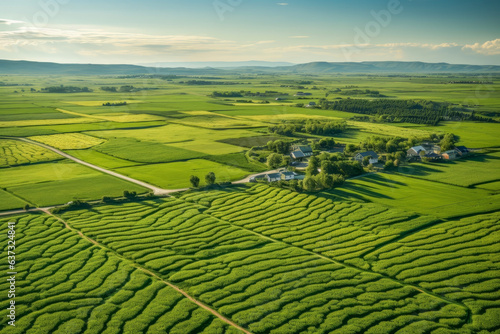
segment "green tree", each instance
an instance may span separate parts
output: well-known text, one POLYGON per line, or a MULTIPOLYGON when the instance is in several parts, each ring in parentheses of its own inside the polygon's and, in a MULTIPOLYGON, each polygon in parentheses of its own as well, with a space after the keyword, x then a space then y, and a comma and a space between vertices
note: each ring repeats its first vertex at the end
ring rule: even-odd
POLYGON ((334 163, 328 160, 325 160, 321 161, 321 169, 322 173, 333 174, 336 170, 334 163))
POLYGON ((319 158, 312 156, 309 160, 308 166, 306 170, 306 173, 309 175, 316 175, 319 173, 318 170, 321 167, 319 158))
POLYGON ((209 172, 205 177, 206 184, 209 185, 213 185, 215 183, 216 179, 215 173, 213 172, 209 172))
POLYGON ((199 177, 192 175, 190 177, 190 182, 193 187, 196 188, 199 186, 200 181, 199 177))
POLYGON ((322 170, 322 171, 319 176, 319 181, 323 187, 323 188, 328 189, 329 189, 333 188, 335 183, 334 181, 334 177, 330 174, 326 173, 322 170))
POLYGON ((305 178, 303 182, 303 186, 304 190, 308 191, 309 192, 314 191, 316 188, 316 182, 313 177, 309 176, 305 178))
POLYGON ((283 162, 283 157, 281 154, 275 153, 273 153, 269 155, 267 159, 267 164, 270 168, 274 169, 279 167, 282 166, 283 162))

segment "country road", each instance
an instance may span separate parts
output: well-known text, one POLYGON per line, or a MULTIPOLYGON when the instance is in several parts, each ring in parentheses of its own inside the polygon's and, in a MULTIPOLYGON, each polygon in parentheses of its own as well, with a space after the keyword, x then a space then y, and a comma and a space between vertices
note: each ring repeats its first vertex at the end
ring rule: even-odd
MULTIPOLYGON (((138 185, 148 189, 152 190, 155 195, 160 196, 167 196, 173 193, 187 190, 190 188, 176 189, 164 189, 139 180, 121 174, 98 166, 84 161, 68 154, 60 150, 48 145, 25 138, 15 137, 8 137, 2 136, 0 138, 4 139, 17 140, 25 142, 39 146, 49 150, 55 153, 73 161, 80 164, 96 170, 121 179, 138 185)), ((240 184, 249 182, 252 177, 264 175, 268 173, 274 173, 278 171, 278 170, 269 171, 250 175, 242 180, 231 182, 235 184, 240 184)))

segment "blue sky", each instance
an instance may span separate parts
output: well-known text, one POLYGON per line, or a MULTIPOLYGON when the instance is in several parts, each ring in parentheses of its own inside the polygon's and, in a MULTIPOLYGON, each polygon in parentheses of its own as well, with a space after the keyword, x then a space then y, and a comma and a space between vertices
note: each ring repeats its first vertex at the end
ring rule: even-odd
POLYGON ((64 62, 109 63, 183 62, 194 61, 241 61, 252 60, 285 61, 297 63, 313 61, 355 61, 388 60, 439 62, 500 65, 500 1, 486 0, 466 1, 448 0, 291 0, 282 2, 261 0, 191 0, 185 1, 155 0, 136 1, 128 0, 17 0, 0 3, 0 58, 64 62))

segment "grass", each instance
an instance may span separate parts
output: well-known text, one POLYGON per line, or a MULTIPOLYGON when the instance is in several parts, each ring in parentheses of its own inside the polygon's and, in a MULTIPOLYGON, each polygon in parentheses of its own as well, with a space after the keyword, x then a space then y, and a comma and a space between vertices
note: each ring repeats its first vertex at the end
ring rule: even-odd
POLYGON ((47 149, 39 147, 35 145, 15 140, 0 139, 0 152, 2 153, 0 156, 0 167, 5 167, 28 164, 52 161, 63 159, 61 156, 47 149))
POLYGON ((382 204, 392 207, 402 208, 411 212, 417 212, 443 218, 486 212, 500 209, 500 197, 482 189, 471 189, 394 174, 383 174, 379 173, 347 182, 341 187, 328 192, 332 195, 345 200, 359 200, 382 204))
POLYGON ((138 163, 133 162, 108 155, 92 149, 87 149, 83 150, 66 150, 65 152, 77 158, 90 163, 104 168, 111 169, 122 167, 128 167, 137 165, 138 163))
POLYGON ((266 171, 268 167, 264 164, 260 164, 253 162, 249 161, 244 153, 230 153, 232 154, 218 155, 213 155, 206 157, 206 159, 212 161, 220 163, 226 165, 230 166, 234 166, 252 172, 261 172, 266 171))
POLYGON ((217 182, 240 180, 251 173, 236 167, 224 165, 219 163, 201 159, 188 160, 190 161, 180 162, 164 163, 154 164, 132 167, 117 168, 116 171, 125 175, 168 189, 177 189, 189 187, 191 186, 189 179, 191 175, 197 175, 202 181, 203 185, 205 176, 210 172, 214 172, 217 178, 217 182))
POLYGON ((68 133, 66 134, 62 134, 46 136, 34 136, 29 138, 36 141, 37 141, 62 150, 67 150, 86 149, 103 143, 105 141, 101 139, 79 133, 68 133))
POLYGON ((0 189, 0 210, 10 210, 19 209, 23 208, 25 204, 28 204, 26 202, 6 191, 2 189, 0 189))
POLYGON ((447 183, 460 186, 471 187, 478 184, 487 183, 500 180, 500 153, 494 153, 492 154, 475 156, 453 161, 440 163, 412 164, 399 168, 400 173, 406 175, 434 181, 447 183))
POLYGON ((143 193, 147 191, 146 189, 108 175, 104 175, 91 169, 75 163, 64 161, 56 163, 48 163, 16 167, 12 167, 7 169, 2 170, 2 179, 0 182, 0 186, 17 195, 39 206, 44 206, 62 204, 75 199, 90 200, 94 200, 99 199, 103 196, 122 196, 124 190, 135 191, 139 193, 143 193))
POLYGON ((167 162, 187 160, 203 157, 203 153, 198 152, 154 142, 140 141, 130 138, 109 139, 107 142, 94 148, 97 151, 118 158, 134 162, 153 163, 167 162))

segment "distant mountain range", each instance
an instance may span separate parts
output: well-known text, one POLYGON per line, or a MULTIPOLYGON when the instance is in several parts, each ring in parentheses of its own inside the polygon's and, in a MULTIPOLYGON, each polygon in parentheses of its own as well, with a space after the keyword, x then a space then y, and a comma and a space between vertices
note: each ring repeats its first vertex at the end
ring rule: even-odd
POLYGON ((230 69, 242 67, 268 67, 289 66, 296 65, 288 62, 279 62, 257 61, 250 61, 230 62, 226 62, 218 61, 216 62, 164 62, 148 63, 140 64, 141 66, 152 67, 175 68, 181 67, 188 68, 204 68, 208 67, 213 68, 219 68, 230 69))
MULTIPOLYGON (((478 73, 500 73, 500 66, 494 65, 465 65, 440 63, 384 61, 378 62, 315 62, 295 65, 286 63, 277 63, 253 61, 248 62, 193 63, 191 67, 175 67, 103 64, 65 64, 44 62, 22 61, 0 60, 0 74, 39 75, 138 75, 142 74, 179 75, 209 75, 270 73, 285 74, 335 74, 350 73, 383 74, 402 74, 459 73, 469 74, 478 73), (210 64, 215 66, 198 68, 204 64, 210 64)), ((170 63, 160 63, 155 65, 165 65, 170 63)), ((181 63, 188 66, 190 63, 181 63)))

